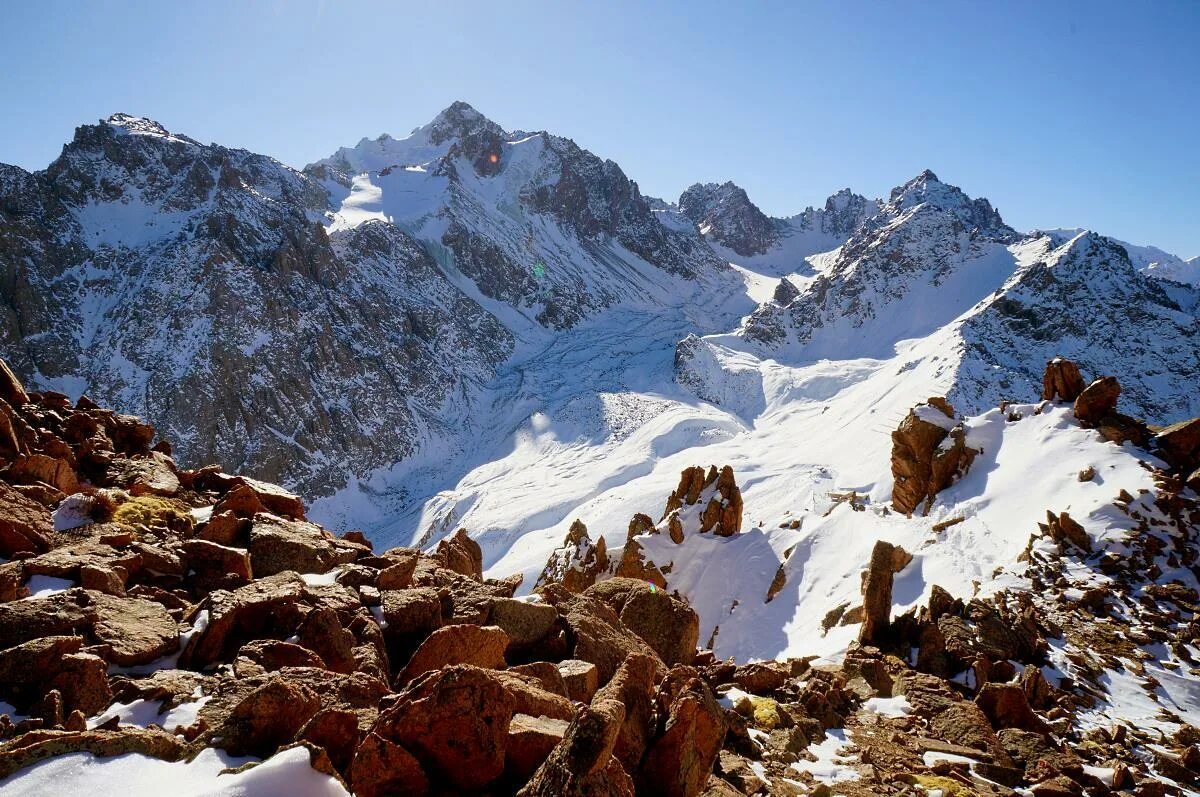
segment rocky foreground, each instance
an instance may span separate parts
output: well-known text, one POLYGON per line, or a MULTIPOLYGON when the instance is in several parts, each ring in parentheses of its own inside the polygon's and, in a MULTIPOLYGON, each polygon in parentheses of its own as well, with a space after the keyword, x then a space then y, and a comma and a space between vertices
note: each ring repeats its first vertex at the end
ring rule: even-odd
MULTIPOLYGON (((0 793, 45 759, 81 751, 102 759, 128 753, 182 763, 211 748, 263 760, 300 745, 315 768, 355 795, 1000 795, 1192 794, 1200 787, 1200 729, 1164 709, 1156 722, 1137 727, 1104 713, 1114 699, 1113 672, 1121 672, 1152 695, 1159 686, 1153 672, 1196 678, 1200 419, 1157 430, 1118 413, 1116 380, 1087 384, 1072 364, 1056 360, 1047 370, 1044 401, 1073 401, 1078 421, 1114 441, 1142 447, 1158 487, 1145 495, 1114 495, 1113 510, 1127 516, 1133 529, 1121 547, 1098 551, 1067 511, 1050 514, 1020 564, 1033 589, 1012 589, 985 600, 937 589, 922 610, 892 618, 892 580, 912 559, 904 550, 880 541, 863 571, 863 602, 826 618, 827 624, 860 624, 859 640, 836 665, 806 659, 736 664, 699 648, 699 617, 670 587, 671 570, 646 558, 642 543, 657 533, 677 544, 690 534, 740 535, 742 500, 731 469, 687 469, 659 521, 638 514, 619 558, 577 523, 528 596, 516 598, 520 579, 484 579, 481 549, 462 530, 430 552, 400 547, 378 553, 359 532, 337 537, 305 520, 303 502, 277 487, 210 468, 180 470, 150 425, 57 393, 28 393, 0 362, 0 554, 0 720, 0 793)), ((969 467, 975 455, 943 399, 913 410, 894 435, 895 511, 918 514, 969 467)))

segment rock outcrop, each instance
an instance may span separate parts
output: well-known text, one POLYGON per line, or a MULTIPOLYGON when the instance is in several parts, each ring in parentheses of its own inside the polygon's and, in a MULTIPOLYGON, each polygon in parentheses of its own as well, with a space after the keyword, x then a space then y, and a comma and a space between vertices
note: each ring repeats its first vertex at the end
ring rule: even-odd
POLYGON ((934 397, 912 409, 892 435, 891 467, 894 480, 892 504, 897 511, 910 515, 920 509, 927 513, 938 493, 965 475, 978 452, 967 445, 965 428, 956 421, 953 407, 943 398, 934 397))
POLYGON ((560 584, 570 592, 579 593, 596 583, 597 579, 608 571, 610 566, 606 543, 602 536, 593 542, 584 523, 577 519, 572 524, 562 546, 551 553, 535 585, 539 588, 550 584, 560 584))

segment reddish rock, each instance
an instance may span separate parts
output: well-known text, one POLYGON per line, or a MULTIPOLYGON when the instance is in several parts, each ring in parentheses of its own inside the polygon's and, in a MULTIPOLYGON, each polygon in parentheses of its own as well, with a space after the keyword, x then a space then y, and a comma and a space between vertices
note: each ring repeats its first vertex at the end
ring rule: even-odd
POLYGON ((483 564, 482 551, 478 543, 471 539, 465 529, 460 528, 450 537, 439 542, 434 556, 442 566, 447 569, 477 580, 482 580, 483 564))
POLYGON ((422 639, 443 625, 443 606, 438 591, 428 586, 407 589, 382 591, 382 611, 386 625, 386 634, 391 637, 409 638, 414 637, 422 639))
POLYGON ((11 369, 5 360, 0 359, 0 397, 11 406, 18 407, 29 402, 29 397, 20 380, 11 369))
POLYGON ((567 686, 557 664, 545 661, 538 661, 510 667, 507 672, 535 680, 543 690, 559 696, 569 697, 567 686))
POLYGON ((579 593, 596 583, 597 579, 610 569, 605 540, 601 537, 593 543, 583 522, 577 519, 572 524, 562 546, 551 553, 534 587, 539 589, 549 584, 559 584, 571 592, 579 593))
POLYGON ((702 467, 692 466, 681 472, 680 481, 676 489, 668 498, 663 518, 668 521, 671 538, 678 543, 682 541, 684 531, 678 513, 683 507, 696 505, 706 495, 707 501, 700 515, 700 533, 711 532, 718 536, 733 536, 741 531, 743 505, 742 498, 731 467, 727 465, 718 470, 712 465, 706 472, 702 467))
POLYGON ((624 662, 612 679, 595 696, 592 702, 598 705, 606 701, 619 703, 624 709, 618 734, 612 748, 613 755, 632 773, 640 764, 656 731, 655 688, 661 674, 660 664, 647 656, 631 655, 624 662))
POLYGON ((105 483, 127 490, 133 496, 153 495, 173 496, 180 492, 181 486, 174 463, 168 455, 152 451, 148 456, 135 458, 117 457, 108 465, 105 475, 105 483))
POLYGON ((53 756, 83 752, 99 757, 110 757, 133 753, 168 761, 176 761, 183 757, 186 747, 182 739, 162 730, 153 728, 122 727, 114 730, 34 730, 22 737, 20 745, 8 745, 0 750, 0 780, 4 780, 16 772, 53 756))
POLYGON ((353 634, 342 626, 336 611, 332 608, 325 606, 310 612, 297 631, 296 638, 301 645, 316 653, 321 659, 327 669, 340 673, 350 673, 356 669, 356 661, 354 653, 355 639, 353 634))
POLYGON ((253 662, 261 672, 266 673, 277 671, 287 667, 310 667, 319 668, 324 666, 324 661, 314 652, 298 644, 277 640, 254 640, 243 645, 237 652, 238 667, 244 668, 244 662, 253 662))
POLYGON ((419 559, 419 552, 414 549, 394 549, 385 554, 385 561, 392 563, 379 570, 375 585, 381 590, 391 590, 404 589, 412 586, 412 577, 419 559))
POLYGON ((27 497, 9 485, 0 481, 0 555, 7 558, 19 553, 35 553, 45 551, 49 548, 48 535, 53 532, 53 524, 50 510, 45 506, 27 497))
POLYGON ((557 668, 561 675, 566 688, 566 695, 571 699, 578 702, 589 703, 599 687, 599 673, 596 665, 589 662, 575 659, 568 659, 558 663, 557 668))
POLYGON ((356 797, 391 797, 395 795, 422 797, 429 793, 430 786, 429 781, 418 760, 402 746, 375 733, 368 733, 356 749, 350 768, 349 781, 356 797))
POLYGON ((195 572, 195 579, 201 582, 203 591, 210 591, 214 589, 236 589, 252 580, 253 574, 250 556, 245 549, 228 546, 204 539, 192 539, 183 543, 183 552, 187 559, 190 569, 195 572))
POLYGON ((1174 424, 1163 429, 1155 435, 1154 440, 1158 453, 1179 472, 1187 476, 1195 470, 1200 469, 1200 418, 1195 418, 1174 424))
POLYGON ((218 733, 222 738, 221 745, 233 755, 250 755, 267 758, 280 747, 292 741, 306 724, 321 709, 321 701, 316 693, 304 686, 277 676, 256 689, 237 704, 218 733))
POLYGON ((780 688, 787 682, 789 675, 787 665, 781 662, 762 662, 738 666, 733 675, 733 682, 740 688, 747 692, 757 695, 766 695, 780 688))
POLYGON ((622 624, 643 639, 669 667, 675 664, 690 664, 694 658, 699 636, 699 616, 687 604, 649 583, 625 578, 614 578, 599 583, 585 591, 584 595, 599 599, 616 612, 622 624))
POLYGON ((459 624, 441 627, 432 633, 418 648, 397 679, 399 683, 407 683, 430 671, 457 664, 467 664, 486 669, 503 669, 505 665, 504 652, 509 642, 508 636, 501 628, 493 626, 482 627, 473 625, 459 624))
POLYGON ((608 683, 627 656, 634 653, 650 656, 665 673, 665 668, 652 648, 640 637, 624 626, 615 612, 601 601, 584 595, 573 595, 558 585, 551 585, 541 592, 546 601, 556 607, 570 631, 573 642, 572 657, 593 663, 597 666, 600 684, 608 683))
POLYGON ((290 570, 299 573, 324 573, 338 564, 353 562, 361 552, 366 552, 363 547, 337 538, 317 525, 302 521, 287 520, 273 515, 260 513, 254 516, 249 535, 249 550, 253 571, 259 577, 272 575, 290 570))
POLYGON ((529 648, 544 639, 555 626, 559 615, 553 607, 546 604, 508 598, 496 600, 491 606, 489 624, 500 627, 509 636, 511 652, 529 648))
POLYGON ((338 772, 348 774, 356 751, 359 746, 359 724, 357 715, 351 710, 339 708, 322 709, 308 721, 297 735, 297 740, 309 742, 323 749, 338 772))
POLYGON ((1031 709, 1025 692, 1019 684, 988 683, 983 685, 976 699, 976 703, 988 718, 994 728, 998 730, 1012 728, 1040 733, 1047 733, 1048 729, 1044 722, 1031 709))
POLYGON ((116 569, 85 564, 80 567, 79 573, 81 586, 86 590, 99 592, 109 595, 121 597, 126 596, 125 585, 125 579, 123 567, 119 573, 116 569))
POLYGON ((510 723, 506 747, 506 762, 505 767, 507 778, 516 783, 526 783, 564 737, 569 724, 568 721, 543 717, 535 717, 517 712, 510 723))
POLYGON ((495 670, 491 671, 495 679, 505 687, 514 699, 514 710, 520 713, 566 720, 574 719, 578 707, 570 700, 562 695, 543 688, 540 680, 534 677, 522 675, 511 670, 495 670))
POLYGON ((1084 390, 1086 386, 1077 364, 1062 358, 1055 358, 1047 363, 1044 373, 1042 399, 1047 401, 1056 399, 1066 402, 1074 402, 1084 390))
POLYGON ((634 797, 634 785, 629 775, 611 753, 623 718, 623 707, 615 701, 603 701, 595 705, 584 708, 566 730, 562 740, 553 750, 526 785, 518 793, 518 797, 634 797))
POLYGON ((90 631, 98 612, 87 594, 77 588, 62 593, 0 604, 0 650, 42 637, 53 636, 76 636, 90 631))
POLYGON ((1065 511, 1056 516, 1052 511, 1047 511, 1047 523, 1038 525, 1061 547, 1066 542, 1085 552, 1091 552, 1091 542, 1088 535, 1081 525, 1070 517, 1065 511))
POLYGON ((926 514, 936 495, 966 473, 978 452, 966 446, 964 428, 954 421, 954 409, 944 398, 932 397, 927 402, 912 409, 892 435, 891 467, 894 479, 892 504, 896 510, 909 516, 923 505, 926 514))
POLYGON ((865 644, 877 644, 883 641, 889 628, 892 605, 892 591, 894 576, 894 564, 896 560, 896 547, 884 541, 877 541, 873 549, 870 564, 863 581, 862 590, 864 598, 864 616, 858 639, 865 644))
POLYGON ((288 572, 267 578, 260 578, 252 583, 231 592, 219 590, 209 595, 207 604, 208 618, 207 623, 200 632, 192 636, 180 659, 181 666, 200 668, 212 663, 225 660, 244 643, 253 639, 274 637, 282 631, 290 632, 291 628, 281 627, 287 619, 299 620, 296 605, 305 591, 304 582, 294 573, 288 572))
POLYGON ((723 713, 708 685, 696 677, 687 682, 672 701, 663 733, 655 740, 647 753, 638 776, 638 782, 649 791, 669 797, 693 797, 701 791, 711 774, 726 731, 723 713))
POLYGON ((392 706, 381 713, 373 732, 401 746, 415 756, 431 779, 465 791, 480 790, 500 777, 504 768, 506 740, 516 701, 495 675, 486 670, 466 665, 459 665, 427 673, 398 696, 392 706))
POLYGON ((88 592, 88 596, 97 611, 97 618, 92 628, 92 635, 107 648, 104 655, 111 663, 126 667, 147 664, 179 649, 179 626, 162 605, 153 601, 129 597, 122 597, 88 592))
POLYGON ((72 494, 79 491, 79 482, 72 464, 66 460, 38 453, 17 455, 9 466, 6 475, 10 482, 28 484, 40 482, 50 485, 65 494, 72 494))
POLYGON ((1121 388, 1115 377, 1109 376, 1095 380, 1079 394, 1074 403, 1074 414, 1083 426, 1097 426, 1108 416, 1115 412, 1121 388))

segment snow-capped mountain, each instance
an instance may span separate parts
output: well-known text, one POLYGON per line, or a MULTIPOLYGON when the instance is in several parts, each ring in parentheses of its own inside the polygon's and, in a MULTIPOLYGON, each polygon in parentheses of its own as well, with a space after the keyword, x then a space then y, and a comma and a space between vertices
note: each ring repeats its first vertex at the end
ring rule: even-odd
POLYGON ((672 205, 661 201, 653 208, 662 223, 674 229, 686 230, 694 226, 718 254, 738 267, 746 267, 753 273, 782 277, 790 275, 813 276, 813 265, 807 261, 812 256, 831 251, 843 244, 866 220, 878 212, 881 203, 843 189, 830 196, 822 208, 807 207, 802 213, 786 218, 768 218, 750 199, 743 189, 731 182, 693 185, 682 194, 677 204, 672 205))
POLYGON ((37 385, 96 399, 151 418, 177 445, 184 462, 216 461, 320 494, 458 435, 478 414, 473 397, 520 340, 540 340, 622 300, 703 310, 702 295, 729 295, 741 282, 699 237, 664 229, 619 167, 549 134, 511 136, 461 102, 402 142, 382 136, 301 172, 263 156, 194 141, 148 120, 122 114, 80 129, 58 159, 41 173, 0 166, 5 319, 0 331, 6 356, 37 385))
POLYGON ((522 323, 511 311, 542 326, 565 330, 601 309, 625 301, 678 302, 685 283, 704 290, 717 290, 734 280, 727 265, 693 233, 673 230, 660 225, 637 187, 614 162, 602 160, 569 139, 545 133, 508 133, 464 103, 456 103, 406 139, 365 140, 307 168, 309 173, 325 179, 336 215, 331 230, 350 229, 372 218, 386 219, 425 243, 452 276, 466 278, 483 297, 500 303, 511 327, 522 323))
MULTIPOLYGON (((764 302, 733 336, 714 336, 713 343, 796 364, 861 357, 891 359, 904 341, 935 340, 943 390, 975 413, 1015 395, 1027 395, 1040 380, 1044 362, 1059 353, 1075 358, 1093 373, 1114 372, 1126 387, 1132 407, 1142 415, 1166 421, 1197 414, 1200 404, 1193 387, 1200 373, 1200 332, 1196 323, 1194 290, 1151 278, 1131 261, 1126 246, 1090 232, 1021 235, 1008 226, 985 199, 972 199, 927 171, 892 193, 888 203, 840 247, 826 269, 800 289, 790 281, 781 283, 771 301, 764 302), (1140 335, 1113 334, 1124 329, 1146 330, 1140 335)), ((680 379, 709 396, 721 391, 711 383, 711 367, 690 367, 702 347, 693 340, 680 352, 680 379)))
MULTIPOLYGON (((698 446, 730 446, 729 462, 762 461, 883 496, 887 481, 823 451, 800 449, 801 463, 781 454, 783 441, 828 435, 815 411, 868 429, 893 420, 931 392, 947 394, 963 411, 982 412, 1001 399, 1029 395, 1047 358, 1064 352, 1093 373, 1116 373, 1131 411, 1160 422, 1195 413, 1197 290, 1183 283, 1147 278, 1126 247, 1094 234, 1018 233, 994 209, 925 171, 878 202, 842 189, 820 207, 786 219, 768 217, 734 184, 692 186, 676 204, 645 197, 620 168, 551 133, 508 131, 460 102, 405 138, 365 139, 299 171, 254 153, 198 143, 147 120, 121 115, 81 129, 54 164, 37 174, 3 166, 0 187, 4 354, 31 383, 145 414, 176 442, 182 462, 216 461, 323 496, 313 511, 336 529, 366 526, 387 541, 431 543, 463 524, 482 542, 488 567, 534 579, 578 515, 617 545, 629 502, 655 501, 698 446)), ((747 486, 747 498, 771 508, 784 499, 771 477, 747 486)))

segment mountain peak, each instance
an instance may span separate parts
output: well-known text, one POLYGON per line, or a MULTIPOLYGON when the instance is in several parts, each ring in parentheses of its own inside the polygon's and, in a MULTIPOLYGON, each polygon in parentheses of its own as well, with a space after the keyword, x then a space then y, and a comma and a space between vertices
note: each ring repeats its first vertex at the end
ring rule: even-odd
POLYGON ((501 127, 464 101, 455 101, 436 116, 429 126, 431 139, 435 144, 454 138, 465 138, 483 133, 499 136, 504 132, 501 127))
POLYGON ((959 187, 942 182, 931 170, 925 169, 914 178, 891 191, 888 204, 894 212, 901 212, 923 205, 955 215, 965 225, 1000 239, 1008 239, 1015 236, 1015 232, 1005 224, 999 213, 986 198, 973 199, 964 193, 959 187))
POLYGON ((111 115, 106 120, 101 120, 101 124, 110 128, 114 128, 118 133, 144 135, 168 138, 174 137, 169 130, 156 121, 148 118, 119 112, 111 115))

